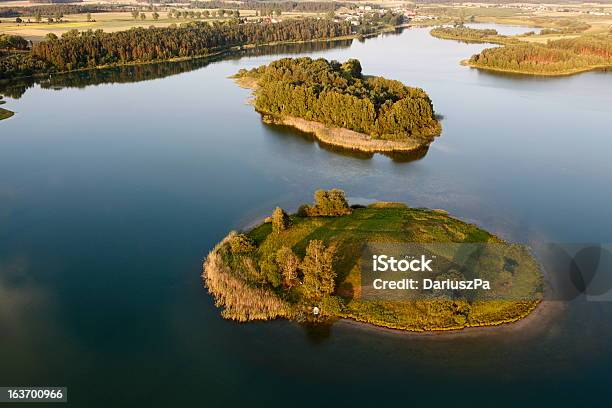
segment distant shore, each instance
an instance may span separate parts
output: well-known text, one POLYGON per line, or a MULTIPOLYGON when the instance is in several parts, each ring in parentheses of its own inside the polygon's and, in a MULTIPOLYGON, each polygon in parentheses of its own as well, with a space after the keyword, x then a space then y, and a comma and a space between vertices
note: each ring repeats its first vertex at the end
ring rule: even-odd
POLYGON ((461 65, 468 66, 477 69, 487 71, 503 73, 525 75, 547 77, 554 77, 569 76, 581 73, 601 70, 610 69, 612 68, 612 64, 605 64, 583 67, 554 72, 536 72, 520 70, 514 70, 490 67, 472 63, 468 58, 461 61, 461 65))
POLYGON ((348 35, 334 37, 320 38, 316 38, 308 40, 296 40, 276 41, 258 44, 246 44, 220 48, 210 53, 185 57, 178 57, 152 60, 148 61, 134 61, 122 63, 103 64, 95 66, 69 70, 49 72, 41 72, 29 75, 1 79, 0 82, 9 83, 14 80, 29 78, 42 78, 59 75, 96 70, 153 64, 179 62, 203 59, 235 54, 244 50, 280 45, 302 44, 322 42, 332 42, 352 39, 376 37, 381 34, 391 32, 397 29, 410 27, 411 26, 407 23, 402 25, 384 27, 372 33, 366 34, 360 34, 356 33, 348 35))

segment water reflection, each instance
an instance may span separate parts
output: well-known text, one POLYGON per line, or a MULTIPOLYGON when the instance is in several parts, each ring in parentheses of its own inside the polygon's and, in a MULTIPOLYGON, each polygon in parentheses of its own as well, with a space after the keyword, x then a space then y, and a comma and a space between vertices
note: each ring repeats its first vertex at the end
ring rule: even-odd
POLYGON ((425 157, 429 150, 429 146, 425 146, 410 152, 392 152, 376 153, 360 151, 342 147, 326 143, 318 139, 311 133, 301 131, 290 126, 284 125, 267 123, 262 121, 267 128, 271 131, 270 134, 279 138, 293 137, 300 140, 312 143, 316 143, 318 147, 326 151, 332 152, 341 156, 364 160, 372 159, 377 153, 388 157, 398 163, 407 163, 419 160, 425 157))

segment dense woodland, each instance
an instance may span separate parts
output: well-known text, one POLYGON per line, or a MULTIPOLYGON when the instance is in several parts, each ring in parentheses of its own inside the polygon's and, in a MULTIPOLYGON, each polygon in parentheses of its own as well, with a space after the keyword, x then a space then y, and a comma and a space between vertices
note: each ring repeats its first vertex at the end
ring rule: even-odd
POLYGON ((304 41, 341 37, 351 34, 351 26, 347 23, 335 23, 329 20, 315 19, 295 19, 273 24, 267 24, 209 23, 197 22, 185 24, 180 27, 156 28, 135 28, 130 30, 112 33, 97 31, 78 32, 74 30, 66 33, 60 38, 51 35, 47 40, 33 45, 31 53, 6 53, 0 57, 0 79, 12 78, 36 74, 90 68, 107 65, 120 65, 132 63, 202 56, 231 47, 252 44, 256 45, 275 42, 304 41))
POLYGON ((26 7, 24 6, 6 7, 0 8, 0 17, 6 18, 7 17, 32 16, 40 15, 43 16, 55 16, 59 14, 65 15, 72 14, 107 12, 119 8, 119 6, 109 5, 102 5, 92 4, 86 5, 64 4, 56 4, 52 5, 30 6, 26 7))
POLYGON ((588 36, 550 41, 546 44, 525 43, 484 50, 470 59, 470 63, 477 67, 531 73, 541 73, 545 74, 566 73, 587 69, 592 67, 612 65, 612 34, 606 35, 588 36))
POLYGON ((433 105, 429 97, 422 89, 407 87, 400 82, 379 77, 367 77, 362 75, 360 62, 353 59, 341 64, 336 61, 328 61, 324 59, 299 58, 295 59, 286 58, 249 71, 241 71, 238 76, 256 77, 258 84, 255 102, 255 106, 258 111, 275 116, 293 116, 355 131, 383 139, 422 138, 429 138, 440 133, 440 126, 434 115, 433 105))

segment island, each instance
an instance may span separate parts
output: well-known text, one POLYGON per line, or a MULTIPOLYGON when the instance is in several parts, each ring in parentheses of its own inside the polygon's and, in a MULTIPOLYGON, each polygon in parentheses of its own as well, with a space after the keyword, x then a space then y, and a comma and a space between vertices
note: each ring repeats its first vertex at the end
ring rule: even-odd
POLYGON ((570 75, 582 72, 612 67, 612 32, 607 34, 583 35, 573 38, 565 38, 557 40, 549 40, 546 44, 532 43, 521 43, 496 48, 486 49, 462 63, 475 68, 494 71, 533 75, 554 76, 570 75))
MULTIPOLYGON (((8 119, 9 118, 14 115, 14 112, 8 110, 3 108, 0 108, 0 120, 8 119)), ((6 102, 2 100, 4 98, 0 95, 0 105, 4 104, 6 102)))
POLYGON ((231 232, 213 248, 204 261, 202 277, 204 284, 224 318, 241 322, 282 318, 300 322, 329 322, 338 319, 348 319, 381 327, 418 332, 457 330, 471 327, 494 326, 517 321, 529 315, 542 302, 543 280, 538 263, 523 246, 508 243, 476 226, 451 217, 444 211, 409 207, 403 203, 385 202, 349 206, 342 190, 317 190, 314 205, 303 205, 291 216, 279 207, 264 222, 245 232, 231 232), (458 267, 445 272, 437 271, 429 275, 433 288, 423 288, 416 299, 372 298, 362 265, 363 248, 373 243, 380 245, 415 244, 437 248, 438 256, 448 249, 436 245, 490 245, 497 248, 494 255, 487 258, 486 267, 469 269, 458 267), (485 290, 473 290, 468 294, 457 295, 452 282, 465 280, 469 273, 471 280, 485 280, 498 289, 497 296, 482 295, 485 290))
POLYGON ((455 40, 470 43, 490 43, 505 44, 518 42, 518 40, 507 36, 501 35, 494 29, 475 29, 459 24, 452 26, 442 26, 433 28, 430 32, 431 35, 437 38, 451 40, 455 40))
POLYGON ((441 131, 441 126, 435 115, 431 99, 423 89, 405 86, 401 82, 380 77, 363 75, 360 62, 354 58, 342 63, 332 60, 304 58, 284 58, 250 70, 241 69, 234 77, 240 85, 254 90, 253 105, 267 123, 287 125, 312 134, 323 143, 344 148, 366 152, 412 152, 428 146, 441 131))

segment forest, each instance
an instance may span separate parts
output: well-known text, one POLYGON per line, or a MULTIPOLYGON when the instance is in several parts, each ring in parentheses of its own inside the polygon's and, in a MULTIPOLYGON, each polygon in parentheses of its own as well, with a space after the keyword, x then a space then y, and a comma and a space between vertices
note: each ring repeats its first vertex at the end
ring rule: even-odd
POLYGON ((427 139, 439 134, 441 127, 435 116, 432 102, 423 89, 404 86, 401 82, 380 77, 362 75, 361 63, 357 60, 351 59, 342 64, 338 62, 305 57, 295 59, 287 58, 281 59, 249 71, 241 70, 236 76, 241 77, 254 77, 257 81, 255 107, 259 112, 274 116, 291 116, 351 130, 377 138, 391 140, 399 140, 407 138, 427 139))
POLYGON ((550 41, 546 44, 524 43, 483 50, 482 52, 471 57, 469 65, 480 68, 517 72, 531 74, 541 74, 558 75, 574 73, 612 65, 612 34, 585 36, 550 41))
POLYGON ((60 14, 66 15, 70 14, 89 13, 107 12, 122 8, 123 6, 90 4, 86 5, 64 4, 55 4, 51 5, 31 6, 22 6, 6 7, 0 8, 0 17, 6 18, 7 17, 32 16, 40 15, 43 16, 54 16, 60 14))
POLYGON ((136 28, 125 31, 107 33, 100 30, 81 32, 74 30, 64 33, 60 39, 51 34, 45 41, 34 44, 29 53, 12 53, 4 51, 0 58, 0 79, 7 79, 37 74, 67 71, 105 66, 203 56, 232 47, 250 44, 257 45, 276 42, 307 41, 345 36, 352 33, 350 23, 336 23, 326 19, 300 19, 286 20, 276 24, 262 24, 229 22, 209 24, 205 22, 193 22, 184 24, 179 27, 153 28, 136 28))

